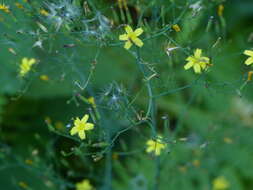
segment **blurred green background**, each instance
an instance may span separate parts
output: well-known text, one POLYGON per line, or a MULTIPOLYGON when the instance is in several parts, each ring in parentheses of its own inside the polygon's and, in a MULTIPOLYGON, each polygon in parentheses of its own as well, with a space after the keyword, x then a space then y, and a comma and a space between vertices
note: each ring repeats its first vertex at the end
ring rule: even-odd
POLYGON ((0 189, 7 190, 26 189, 43 190, 74 189, 77 182, 87 178, 96 189, 139 190, 176 190, 211 190, 215 179, 224 176, 231 190, 253 190, 253 91, 252 81, 247 82, 247 73, 253 68, 244 64, 247 57, 242 52, 253 47, 253 0, 167 0, 108 1, 96 0, 28 1, 3 1, 9 7, 10 13, 0 10, 0 29, 1 33, 0 46, 0 144, 0 189), (118 36, 124 32, 123 24, 128 24, 135 28, 142 27, 145 31, 141 37, 145 45, 140 49, 141 60, 147 65, 149 75, 155 74, 151 81, 156 96, 166 91, 166 95, 157 98, 157 131, 168 139, 168 150, 157 159, 145 152, 145 142, 153 136, 150 129, 145 123, 122 132, 132 124, 125 118, 130 117, 134 120, 147 109, 148 101, 147 93, 143 77, 136 64, 136 52, 134 47, 128 51, 123 48, 123 44, 118 40, 118 36), (91 113, 91 106, 80 97, 94 97, 102 119, 99 129, 88 134, 88 139, 83 142, 69 136, 69 131, 73 118, 91 113), (197 48, 202 49, 204 55, 210 57, 213 65, 207 72, 197 76, 192 70, 184 71, 185 60, 197 48), (39 61, 23 79, 18 74, 22 57, 34 58, 39 61), (180 47, 167 55, 166 50, 167 46, 180 47), (176 32, 170 27, 177 23, 182 31, 176 32), (224 5, 224 10, 220 15, 217 10, 224 5), (41 13, 42 8, 50 14, 46 16, 41 13), (102 141, 105 145, 94 146, 102 141), (36 46, 41 42, 42 46, 36 46))

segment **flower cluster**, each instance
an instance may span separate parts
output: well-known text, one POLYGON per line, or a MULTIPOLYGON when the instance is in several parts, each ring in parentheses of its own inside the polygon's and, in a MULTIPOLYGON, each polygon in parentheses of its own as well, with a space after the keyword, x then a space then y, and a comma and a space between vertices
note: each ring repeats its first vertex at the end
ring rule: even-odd
MULTIPOLYGON (((210 62, 210 58, 208 57, 202 56, 202 49, 197 48, 194 52, 194 54, 186 58, 187 63, 185 64, 184 69, 187 70, 191 68, 193 68, 194 72, 198 74, 201 74, 203 70, 204 71, 209 67, 213 65, 210 62)), ((131 26, 127 25, 125 28, 126 33, 119 36, 119 40, 124 41, 126 41, 124 47, 126 49, 130 49, 133 44, 134 44, 139 47, 142 47, 144 44, 141 39, 137 38, 143 33, 143 29, 141 28, 139 28, 135 30, 132 29, 131 26)), ((244 54, 249 56, 249 57, 245 62, 246 65, 251 65, 253 62, 253 51, 249 50, 245 50, 244 53, 244 54)), ((180 27, 176 24, 171 27, 177 32, 179 32, 181 31, 180 27)), ((168 55, 169 55, 167 51, 166 51, 168 55)))

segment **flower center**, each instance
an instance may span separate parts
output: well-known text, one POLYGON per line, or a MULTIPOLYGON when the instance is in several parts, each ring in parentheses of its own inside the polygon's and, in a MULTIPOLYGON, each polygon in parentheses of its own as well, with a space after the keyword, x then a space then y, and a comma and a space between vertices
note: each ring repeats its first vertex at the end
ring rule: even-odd
POLYGON ((134 32, 132 32, 128 34, 128 37, 131 42, 131 39, 135 38, 136 36, 134 32))

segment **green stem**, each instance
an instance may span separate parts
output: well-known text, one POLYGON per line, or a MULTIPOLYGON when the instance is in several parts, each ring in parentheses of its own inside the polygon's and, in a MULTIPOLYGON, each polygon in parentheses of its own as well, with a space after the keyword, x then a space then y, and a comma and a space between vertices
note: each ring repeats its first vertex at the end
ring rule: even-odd
POLYGON ((155 175, 155 179, 154 188, 152 189, 157 190, 159 190, 159 186, 160 182, 159 184, 160 178, 161 165, 160 162, 160 156, 158 156, 155 158, 156 170, 155 175))
MULTIPOLYGON (((155 96, 154 98, 151 82, 149 78, 148 80, 148 74, 145 70, 144 65, 141 63, 140 50, 137 46, 137 59, 136 61, 140 71, 141 71, 144 77, 146 84, 149 99, 148 108, 145 118, 149 118, 150 115, 153 134, 155 136, 157 136, 156 123, 156 111, 155 96)), ((160 159, 158 156, 155 161, 156 167, 155 173, 155 177, 154 190, 159 190, 160 169, 160 159)))
POLYGON ((142 63, 141 64, 140 50, 137 46, 137 64, 145 79, 147 79, 146 81, 146 85, 148 93, 149 101, 148 105, 148 109, 146 113, 145 118, 148 118, 150 115, 151 119, 153 132, 154 135, 156 135, 156 117, 155 119, 156 113, 155 99, 154 97, 152 88, 150 80, 148 78, 148 75, 142 63))

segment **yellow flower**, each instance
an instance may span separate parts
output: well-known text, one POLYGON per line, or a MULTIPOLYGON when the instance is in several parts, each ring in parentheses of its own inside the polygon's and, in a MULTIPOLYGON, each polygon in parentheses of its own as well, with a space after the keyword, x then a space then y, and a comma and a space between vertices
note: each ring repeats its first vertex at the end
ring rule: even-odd
POLYGON ((76 190, 92 190, 93 188, 93 186, 91 185, 89 180, 85 179, 84 180, 76 184, 76 190))
POLYGON ((134 31, 133 30, 128 24, 125 28, 126 34, 123 34, 119 36, 119 40, 123 41, 127 41, 126 42, 124 46, 125 49, 128 49, 134 44, 139 47, 142 47, 143 46, 143 42, 137 37, 139 36, 143 33, 143 29, 141 28, 139 28, 134 31))
POLYGON ((96 105, 94 97, 89 97, 88 100, 89 104, 91 104, 95 109, 96 107, 96 105))
POLYGON ((221 3, 218 7, 217 11, 219 16, 221 17, 222 15, 223 17, 224 7, 221 3))
POLYGON ((22 62, 20 66, 20 71, 19 73, 21 77, 23 77, 31 70, 32 64, 33 66, 36 62, 37 61, 33 58, 29 59, 28 58, 24 58, 23 57, 22 62))
POLYGON ((39 79, 40 77, 40 80, 47 81, 49 80, 49 77, 46 75, 40 75, 39 79))
POLYGON ((194 159, 192 163, 195 167, 199 167, 200 165, 200 161, 196 159, 195 160, 194 159))
POLYGON ((10 13, 9 6, 7 6, 4 4, 0 4, 0 10, 1 10, 7 13, 10 13))
POLYGON ((15 4, 17 8, 22 9, 24 8, 23 5, 17 2, 15 4))
POLYGON ((221 176, 219 178, 218 176, 215 180, 214 178, 213 185, 213 190, 225 190, 229 188, 230 186, 229 182, 227 181, 225 177, 221 176))
POLYGON ((22 188, 25 189, 29 188, 28 187, 28 186, 25 182, 21 181, 17 184, 22 188))
POLYGON ((152 152, 157 156, 159 156, 161 154, 161 150, 165 149, 166 147, 166 143, 165 145, 162 141, 162 137, 161 136, 157 136, 159 137, 155 140, 149 140, 146 142, 147 148, 146 147, 146 152, 150 153, 152 152))
POLYGON ((189 62, 184 66, 185 71, 186 70, 187 70, 191 68, 192 66, 194 70, 194 72, 199 74, 200 72, 201 74, 201 70, 203 70, 207 68, 207 66, 210 66, 210 59, 207 57, 205 57, 201 56, 202 52, 202 50, 200 49, 196 49, 193 56, 190 56, 185 60, 189 62))
POLYGON ((181 30, 181 29, 178 24, 173 25, 172 27, 176 32, 180 32, 181 30))
POLYGON ((224 137, 224 139, 223 139, 226 144, 232 144, 233 142, 233 140, 232 139, 228 137, 224 137))
POLYGON ((250 57, 245 61, 246 66, 247 65, 251 65, 253 62, 253 51, 249 50, 245 50, 244 53, 246 55, 250 57))
POLYGON ((44 9, 40 9, 40 14, 44 16, 48 16, 50 14, 44 9))
POLYGON ((82 140, 86 138, 85 131, 88 130, 92 130, 94 128, 94 124, 90 123, 87 122, 89 117, 86 113, 86 116, 85 114, 81 120, 77 117, 74 121, 74 127, 71 129, 70 134, 73 135, 77 134, 77 132, 79 136, 82 140))
POLYGON ((33 165, 33 161, 29 159, 26 159, 25 162, 27 165, 33 165))
POLYGON ((248 74, 247 78, 247 82, 251 81, 252 80, 253 72, 253 71, 249 71, 248 74))

